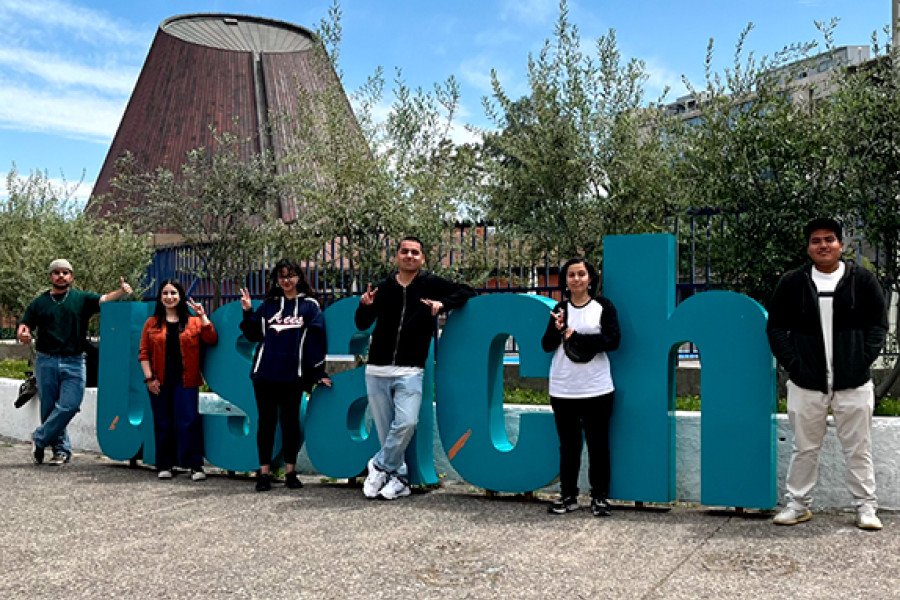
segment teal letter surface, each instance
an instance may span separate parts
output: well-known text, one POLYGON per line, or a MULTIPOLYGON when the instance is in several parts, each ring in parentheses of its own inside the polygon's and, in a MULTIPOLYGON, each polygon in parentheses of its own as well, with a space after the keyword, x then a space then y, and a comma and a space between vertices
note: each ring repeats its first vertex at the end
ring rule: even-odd
POLYGON ((765 311, 751 298, 731 292, 706 292, 695 295, 675 309, 676 252, 674 237, 666 235, 611 236, 604 239, 604 293, 617 307, 622 336, 620 349, 610 354, 616 393, 610 434, 612 467, 611 494, 613 498, 667 503, 675 498, 674 400, 676 347, 688 340, 699 346, 702 364, 701 397, 701 502, 706 505, 769 508, 776 504, 774 393, 775 389, 775 367, 765 335, 765 311))
POLYGON ((518 345, 521 375, 527 377, 547 377, 551 355, 543 351, 540 342, 555 302, 545 297, 520 294, 493 294, 477 296, 449 315, 440 340, 436 371, 437 393, 437 419, 442 443, 453 467, 465 481, 489 490, 516 493, 534 490, 550 484, 559 472, 558 439, 552 414, 522 414, 517 443, 513 447, 506 433, 503 405, 503 357, 506 338, 513 335, 518 345))
POLYGON ((155 458, 155 449, 152 413, 149 397, 138 358, 141 331, 146 320, 152 312, 153 305, 149 303, 129 302, 106 302, 101 305, 101 318, 100 322, 101 340, 99 360, 96 429, 100 448, 105 455, 115 460, 130 460, 143 454, 145 462, 153 462, 155 458))
POLYGON ((212 391, 241 409, 248 416, 203 416, 205 454, 208 461, 217 467, 227 470, 244 472, 256 470, 259 466, 256 443, 258 413, 250 375, 252 356, 255 345, 244 337, 239 327, 243 314, 240 301, 233 301, 219 308, 210 317, 218 335, 218 343, 205 349, 205 359, 202 364, 204 378, 212 391))

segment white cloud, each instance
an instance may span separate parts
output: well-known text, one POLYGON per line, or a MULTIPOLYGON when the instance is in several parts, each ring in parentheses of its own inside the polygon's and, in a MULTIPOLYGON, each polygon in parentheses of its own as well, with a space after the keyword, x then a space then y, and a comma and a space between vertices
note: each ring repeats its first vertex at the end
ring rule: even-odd
POLYGON ((19 130, 51 132, 76 138, 107 144, 116 131, 127 99, 108 99, 78 91, 53 92, 49 90, 35 90, 0 79, 0 127, 19 130))
POLYGON ((489 94, 492 92, 491 79, 491 70, 493 66, 489 58, 483 55, 479 55, 468 59, 462 62, 459 67, 460 78, 465 82, 476 89, 483 94, 489 94))
MULTIPOLYGON (((57 192, 66 198, 80 209, 82 209, 89 199, 96 181, 75 181, 59 178, 49 178, 48 181, 57 192)), ((6 176, 0 179, 0 200, 9 199, 6 176)), ((25 173, 19 173, 17 178, 19 182, 23 182, 28 178, 29 174, 25 173)))
POLYGON ((559 4, 558 0, 502 0, 501 5, 501 18, 509 20, 544 25, 552 22, 557 15, 559 4))
POLYGON ((666 88, 670 89, 667 95, 668 100, 687 94, 687 91, 683 83, 681 74, 674 71, 658 59, 651 58, 645 60, 645 68, 648 78, 646 84, 647 100, 654 101, 666 88))
POLYGON ((90 87, 127 96, 132 91, 137 75, 135 71, 129 68, 114 67, 110 68, 97 68, 76 63, 56 55, 19 48, 0 48, 0 67, 2 67, 36 76, 55 85, 90 87))
POLYGON ((124 24, 112 20, 102 13, 83 6, 78 6, 58 0, 0 0, 0 16, 7 20, 10 13, 31 21, 33 25, 53 31, 65 30, 71 32, 81 40, 99 45, 111 42, 124 45, 135 44, 143 45, 146 38, 145 32, 137 32, 124 24))

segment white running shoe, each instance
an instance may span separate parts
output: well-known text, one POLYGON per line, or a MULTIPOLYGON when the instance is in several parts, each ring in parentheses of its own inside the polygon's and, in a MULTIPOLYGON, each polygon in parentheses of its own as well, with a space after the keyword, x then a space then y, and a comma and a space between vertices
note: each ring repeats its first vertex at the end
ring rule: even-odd
POLYGON ((809 521, 812 517, 812 514, 810 510, 806 508, 797 508, 789 506, 780 511, 773 519, 773 523, 780 525, 795 525, 801 522, 809 521))
POLYGON ((876 531, 882 529, 883 525, 876 513, 876 509, 871 506, 860 506, 857 512, 856 525, 860 529, 876 531))
POLYGON ((374 457, 368 461, 368 474, 363 485, 363 492, 366 498, 375 498, 385 485, 388 479, 388 473, 375 466, 374 457))
POLYGON ((409 496, 411 493, 410 487, 401 479, 395 476, 393 476, 382 488, 379 493, 379 497, 389 500, 393 500, 402 497, 409 496))
POLYGON ((169 480, 173 478, 173 474, 171 470, 162 470, 158 472, 158 479, 163 480, 169 480))

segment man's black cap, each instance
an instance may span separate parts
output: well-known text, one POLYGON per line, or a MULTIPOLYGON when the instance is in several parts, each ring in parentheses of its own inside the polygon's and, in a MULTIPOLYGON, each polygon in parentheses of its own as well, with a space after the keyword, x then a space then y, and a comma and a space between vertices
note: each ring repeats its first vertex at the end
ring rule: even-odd
POLYGON ((838 240, 842 242, 842 227, 839 222, 831 218, 816 218, 807 223, 803 230, 804 236, 808 244, 811 234, 818 230, 823 229, 831 231, 834 233, 838 240))

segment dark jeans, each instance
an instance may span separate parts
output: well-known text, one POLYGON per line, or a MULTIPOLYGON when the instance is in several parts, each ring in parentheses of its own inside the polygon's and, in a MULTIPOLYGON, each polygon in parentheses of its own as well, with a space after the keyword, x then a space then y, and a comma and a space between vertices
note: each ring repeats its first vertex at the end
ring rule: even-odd
POLYGON ((202 418, 198 411, 199 388, 185 388, 180 381, 174 384, 167 382, 160 390, 158 395, 150 393, 151 406, 153 411, 156 452, 156 466, 158 470, 170 470, 174 465, 192 469, 201 469, 203 465, 204 453, 202 418))
POLYGON ((255 379, 253 383, 258 411, 257 449, 260 465, 272 465, 276 425, 280 422, 282 433, 283 456, 286 463, 295 465, 302 441, 299 414, 303 391, 303 386, 299 380, 292 382, 279 382, 255 379))
POLYGON ((579 494, 578 481, 581 463, 583 440, 587 440, 589 464, 588 472, 592 498, 604 499, 608 496, 610 472, 609 445, 609 422, 612 411, 614 392, 596 397, 584 398, 561 398, 551 397, 551 403, 554 414, 557 432, 560 440, 560 482, 562 498, 575 497, 579 494))

